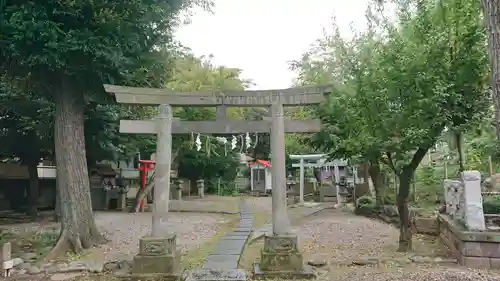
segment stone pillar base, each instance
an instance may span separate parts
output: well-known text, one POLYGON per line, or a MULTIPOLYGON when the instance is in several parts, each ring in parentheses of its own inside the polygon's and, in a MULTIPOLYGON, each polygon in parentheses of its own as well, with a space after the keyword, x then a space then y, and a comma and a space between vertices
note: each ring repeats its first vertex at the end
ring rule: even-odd
POLYGON ((154 237, 148 236, 140 238, 139 247, 139 253, 134 257, 131 275, 139 278, 141 277, 146 280, 157 278, 164 280, 178 280, 180 277, 182 272, 180 263, 181 257, 180 253, 176 248, 176 234, 170 234, 165 237, 154 237))
POLYGON ((288 279, 310 279, 315 277, 311 267, 307 266, 303 263, 303 258, 298 248, 298 240, 297 236, 293 234, 287 235, 266 235, 264 238, 264 248, 261 253, 261 262, 254 264, 254 278, 270 278, 285 277, 288 279))

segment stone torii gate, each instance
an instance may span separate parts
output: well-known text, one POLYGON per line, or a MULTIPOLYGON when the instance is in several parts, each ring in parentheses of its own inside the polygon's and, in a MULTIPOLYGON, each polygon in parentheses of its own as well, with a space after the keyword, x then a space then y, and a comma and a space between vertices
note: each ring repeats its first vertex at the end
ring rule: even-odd
POLYGON ((164 224, 167 217, 169 206, 172 134, 231 134, 254 133, 271 133, 272 171, 273 176, 272 203, 273 235, 267 235, 260 265, 256 265, 255 271, 256 275, 281 273, 286 274, 300 274, 305 272, 302 256, 298 249, 297 236, 292 233, 286 207, 285 133, 309 133, 321 131, 321 120, 284 120, 284 106, 298 106, 322 103, 331 86, 301 87, 278 90, 206 92, 174 92, 164 89, 142 88, 111 85, 104 85, 106 92, 115 94, 118 103, 141 105, 159 105, 159 114, 156 120, 120 120, 120 133, 145 134, 157 134, 157 142, 153 218, 151 236, 141 238, 139 254, 134 257, 133 274, 155 274, 175 278, 180 274, 180 257, 176 249, 176 236, 165 229, 164 224), (217 107, 217 121, 183 121, 173 120, 173 107, 217 107), (254 121, 225 119, 227 106, 238 107, 271 107, 271 120, 254 121))

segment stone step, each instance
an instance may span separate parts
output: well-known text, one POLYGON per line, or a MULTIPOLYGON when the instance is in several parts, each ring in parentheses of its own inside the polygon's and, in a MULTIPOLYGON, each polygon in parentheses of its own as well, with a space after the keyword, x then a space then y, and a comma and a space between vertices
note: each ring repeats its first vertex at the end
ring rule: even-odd
POLYGON ((187 277, 185 281, 218 281, 222 280, 227 281, 246 281, 247 277, 245 271, 238 269, 224 269, 218 270, 201 269, 192 271, 187 277))
POLYGON ((224 239, 223 241, 221 238, 217 244, 212 252, 213 255, 240 255, 242 252, 246 242, 246 240, 224 239))
POLYGON ((209 255, 207 258, 205 263, 202 268, 207 269, 235 269, 238 267, 238 263, 240 258, 240 255, 230 255, 224 254, 226 255, 209 255))

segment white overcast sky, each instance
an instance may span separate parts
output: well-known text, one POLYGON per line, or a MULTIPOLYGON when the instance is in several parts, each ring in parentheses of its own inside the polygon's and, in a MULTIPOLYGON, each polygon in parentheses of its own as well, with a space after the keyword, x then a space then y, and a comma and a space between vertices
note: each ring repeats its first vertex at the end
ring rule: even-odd
POLYGON ((259 89, 286 88, 292 85, 295 74, 289 70, 289 61, 299 59, 316 39, 323 37, 324 31, 330 32, 332 19, 334 16, 343 36, 349 36, 351 32, 350 26, 351 22, 356 30, 363 29, 366 22, 364 17, 368 0, 215 0, 214 14, 207 13, 196 9, 190 24, 181 26, 176 33, 177 39, 186 46, 192 49, 193 53, 198 56, 214 55, 213 62, 218 65, 243 69, 243 77, 252 80, 256 85, 252 88, 259 89))

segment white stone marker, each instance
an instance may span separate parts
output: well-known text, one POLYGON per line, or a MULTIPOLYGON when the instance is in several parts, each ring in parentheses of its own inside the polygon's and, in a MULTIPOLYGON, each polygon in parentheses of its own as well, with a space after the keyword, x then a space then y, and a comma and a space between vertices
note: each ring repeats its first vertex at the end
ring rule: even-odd
POLYGON ((479 171, 463 171, 462 174, 462 180, 464 184, 463 192, 464 206, 464 215, 465 223, 466 227, 470 230, 477 230, 481 231, 486 229, 483 208, 483 203, 481 191, 481 175, 479 171))

